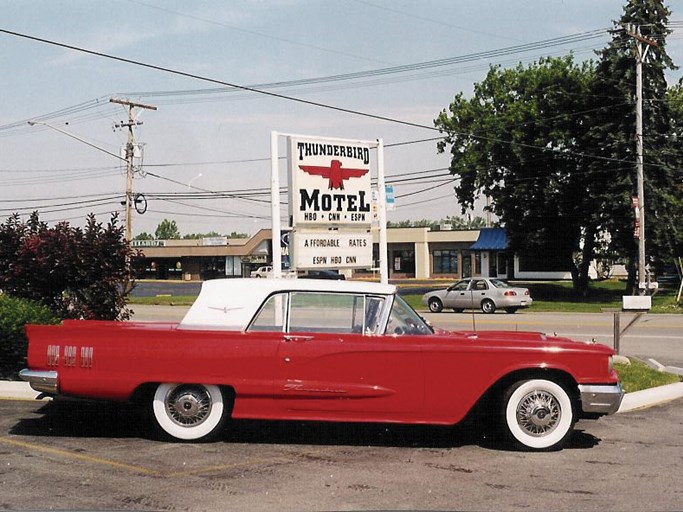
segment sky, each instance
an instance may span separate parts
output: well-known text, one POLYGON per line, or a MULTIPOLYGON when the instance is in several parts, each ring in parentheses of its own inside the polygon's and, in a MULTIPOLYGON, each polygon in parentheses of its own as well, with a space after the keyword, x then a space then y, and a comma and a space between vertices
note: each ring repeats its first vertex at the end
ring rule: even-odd
MULTIPOLYGON (((510 67, 572 52, 578 61, 589 59, 610 40, 606 31, 622 14, 621 0, 354 0, 332 1, 304 0, 185 1, 171 0, 0 0, 0 29, 16 34, 0 33, 0 223, 15 211, 25 218, 35 209, 49 224, 64 220, 80 226, 90 212, 106 223, 114 210, 121 212, 126 185, 124 163, 118 157, 128 133, 116 126, 128 118, 125 108, 108 100, 115 98, 157 107, 137 110, 135 136, 143 148, 140 171, 134 176, 133 191, 147 197, 147 212, 133 215, 133 234, 152 233, 163 219, 175 220, 181 233, 253 233, 270 225, 270 132, 384 142, 386 183, 393 183, 397 207, 387 215, 390 221, 462 217, 448 172, 449 156, 437 152, 433 121, 459 92, 468 97, 492 64, 510 67), (277 94, 269 95, 228 86, 244 86, 277 94)), ((669 35, 667 50, 676 64, 683 65, 683 28, 669 35)), ((683 21, 681 5, 670 1, 671 21, 683 21)), ((281 184, 287 184, 285 162, 280 163, 281 184)), ((675 84, 683 75, 678 69, 667 76, 675 84)), ((279 154, 285 155, 285 137, 279 137, 279 154)), ((466 215, 482 215, 481 206, 466 215)))

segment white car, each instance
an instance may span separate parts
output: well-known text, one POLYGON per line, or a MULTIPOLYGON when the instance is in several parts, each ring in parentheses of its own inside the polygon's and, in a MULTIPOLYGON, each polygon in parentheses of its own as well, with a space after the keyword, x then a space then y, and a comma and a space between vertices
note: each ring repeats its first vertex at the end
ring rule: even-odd
POLYGON ((252 271, 250 273, 250 277, 255 278, 261 278, 272 277, 273 273, 272 270, 272 266, 262 266, 257 269, 258 270, 252 271))
POLYGON ((448 288, 425 293, 421 302, 428 307, 430 311, 436 313, 440 312, 445 308, 450 308, 457 312, 461 312, 466 309, 480 309, 485 313, 493 313, 498 309, 503 309, 509 313, 514 313, 519 309, 529 307, 533 301, 528 288, 513 287, 504 281, 498 279, 482 278, 468 278, 457 282, 448 288))

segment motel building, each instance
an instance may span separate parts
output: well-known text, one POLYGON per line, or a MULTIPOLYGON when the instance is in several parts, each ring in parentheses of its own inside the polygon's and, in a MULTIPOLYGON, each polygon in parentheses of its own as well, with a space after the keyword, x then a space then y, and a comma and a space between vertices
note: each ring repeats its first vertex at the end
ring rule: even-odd
MULTIPOLYGON (((388 228, 387 233, 389 279, 455 279, 467 277, 492 277, 504 279, 549 279, 554 280, 571 279, 570 271, 561 269, 561 265, 550 254, 534 255, 511 254, 503 228, 485 228, 477 230, 452 230, 443 225, 438 231, 427 228, 388 228)), ((134 269, 136 279, 151 279, 197 281, 228 277, 248 277, 251 271, 272 263, 272 250, 271 229, 262 229, 250 238, 237 239, 222 237, 193 240, 174 240, 132 241, 133 249, 138 251, 134 269)), ((349 279, 379 276, 379 234, 373 229, 373 269, 337 269, 349 279)), ((283 269, 288 268, 288 245, 286 234, 280 242, 283 255, 283 269)))

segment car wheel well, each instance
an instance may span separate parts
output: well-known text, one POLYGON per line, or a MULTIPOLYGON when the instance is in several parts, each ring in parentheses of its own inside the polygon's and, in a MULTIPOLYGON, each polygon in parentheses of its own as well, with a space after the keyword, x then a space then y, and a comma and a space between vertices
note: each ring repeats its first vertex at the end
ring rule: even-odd
POLYGON ((493 299, 488 298, 484 298, 480 303, 480 307, 483 312, 486 313, 490 314, 495 313, 495 312, 497 308, 496 304, 493 299))
POLYGON ((578 384, 572 376, 566 372, 555 369, 529 368, 512 372, 502 377, 487 390, 477 402, 473 410, 477 415, 486 414, 497 410, 496 405, 500 403, 506 390, 516 382, 537 379, 544 379, 557 383, 565 389, 572 401, 575 411, 579 402, 578 384))
MULTIPOLYGON (((129 401, 136 404, 144 405, 153 398, 154 394, 160 383, 158 382, 148 382, 138 386, 130 396, 129 401)), ((223 393, 224 397, 229 408, 227 412, 231 413, 234 403, 236 395, 235 389, 231 386, 225 385, 219 385, 219 387, 223 393)))
POLYGON ((428 301, 428 306, 430 311, 434 313, 438 313, 442 311, 444 306, 442 300, 438 297, 430 297, 428 301))

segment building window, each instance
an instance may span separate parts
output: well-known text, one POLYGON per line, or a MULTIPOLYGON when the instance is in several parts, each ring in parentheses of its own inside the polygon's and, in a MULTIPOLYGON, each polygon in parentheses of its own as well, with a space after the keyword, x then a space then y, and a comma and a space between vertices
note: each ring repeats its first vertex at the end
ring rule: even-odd
POLYGON ((552 250, 541 251, 534 253, 519 254, 519 268, 520 272, 567 272, 569 269, 566 260, 562 256, 551 249, 552 250))
POLYGON ((409 276, 415 274, 415 258, 414 251, 410 250, 395 250, 390 254, 393 259, 393 264, 392 269, 394 273, 398 273, 409 276))
POLYGON ((507 263, 508 255, 507 253, 499 252, 496 257, 497 257, 498 263, 497 275, 501 276, 505 276, 508 274, 507 267, 507 263))
POLYGON ((472 277, 472 253, 469 251, 462 251, 462 277, 464 278, 468 277, 472 277))
POLYGON ((458 250, 435 250, 433 253, 433 272, 436 274, 458 274, 458 250))
POLYGON ((498 273, 498 269, 497 265, 498 259, 498 254, 493 252, 489 254, 488 261, 489 265, 488 272, 489 277, 497 277, 498 273))

